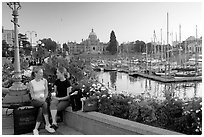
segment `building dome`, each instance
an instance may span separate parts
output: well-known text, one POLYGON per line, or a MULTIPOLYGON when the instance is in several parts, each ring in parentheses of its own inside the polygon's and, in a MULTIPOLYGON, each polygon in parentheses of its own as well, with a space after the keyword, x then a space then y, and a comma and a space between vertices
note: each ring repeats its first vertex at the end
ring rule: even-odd
POLYGON ((94 31, 93 32, 93 28, 89 35, 89 39, 92 41, 98 40, 97 39, 97 37, 94 31))

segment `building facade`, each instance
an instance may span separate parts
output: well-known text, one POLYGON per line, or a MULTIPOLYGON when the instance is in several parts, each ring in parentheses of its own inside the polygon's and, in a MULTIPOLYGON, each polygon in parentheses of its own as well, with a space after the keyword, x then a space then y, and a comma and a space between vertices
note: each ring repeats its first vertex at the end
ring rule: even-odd
POLYGON ((5 40, 8 45, 9 43, 9 45, 11 48, 14 44, 14 30, 7 30, 2 27, 2 40, 5 40))
POLYGON ((106 48, 108 45, 108 44, 101 42, 100 41, 97 37, 97 36, 93 29, 92 30, 89 35, 88 38, 89 39, 83 40, 83 38, 81 43, 72 42, 68 42, 67 44, 69 49, 69 54, 85 54, 83 53, 88 54, 104 54, 102 53, 106 52, 106 48))
POLYGON ((197 39, 193 36, 189 36, 191 37, 187 38, 185 42, 186 42, 187 50, 187 51, 191 53, 195 53, 202 54, 202 37, 201 37, 197 39))

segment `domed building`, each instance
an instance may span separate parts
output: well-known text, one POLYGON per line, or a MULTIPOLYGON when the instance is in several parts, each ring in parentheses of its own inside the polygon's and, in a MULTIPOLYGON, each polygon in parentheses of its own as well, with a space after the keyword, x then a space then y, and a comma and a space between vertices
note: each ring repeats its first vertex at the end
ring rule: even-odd
POLYGON ((79 44, 78 44, 75 42, 68 42, 68 44, 67 44, 70 50, 69 49, 70 54, 84 54, 82 53, 91 54, 102 54, 107 50, 105 50, 108 45, 109 44, 106 44, 102 42, 101 43, 99 39, 98 39, 96 34, 92 28, 92 30, 89 35, 88 38, 89 39, 83 40, 82 38, 82 42, 79 44))

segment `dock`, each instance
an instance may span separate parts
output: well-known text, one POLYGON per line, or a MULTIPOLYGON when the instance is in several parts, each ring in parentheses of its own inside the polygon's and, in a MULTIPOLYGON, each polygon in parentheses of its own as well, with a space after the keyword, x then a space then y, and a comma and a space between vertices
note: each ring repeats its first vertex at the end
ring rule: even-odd
POLYGON ((171 77, 165 76, 167 77, 163 76, 164 77, 159 76, 151 75, 140 72, 133 72, 128 74, 133 77, 138 77, 138 76, 146 78, 157 81, 164 83, 170 83, 185 82, 189 82, 202 81, 202 77, 195 77, 181 78, 177 78, 171 77))

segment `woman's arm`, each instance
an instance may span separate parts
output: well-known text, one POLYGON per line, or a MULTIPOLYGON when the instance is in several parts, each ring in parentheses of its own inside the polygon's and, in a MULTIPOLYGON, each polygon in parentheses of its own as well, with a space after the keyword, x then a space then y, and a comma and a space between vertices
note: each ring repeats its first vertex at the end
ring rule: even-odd
POLYGON ((45 99, 48 97, 48 84, 46 78, 45 80, 45 92, 44 90, 45 97, 44 95, 45 99))
POLYGON ((54 92, 57 94, 55 95, 59 94, 57 92, 57 87, 58 86, 54 85, 54 92))
POLYGON ((35 96, 33 87, 31 82, 30 81, 28 85, 30 92, 30 94, 32 99, 35 99, 35 96))

